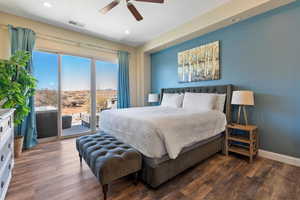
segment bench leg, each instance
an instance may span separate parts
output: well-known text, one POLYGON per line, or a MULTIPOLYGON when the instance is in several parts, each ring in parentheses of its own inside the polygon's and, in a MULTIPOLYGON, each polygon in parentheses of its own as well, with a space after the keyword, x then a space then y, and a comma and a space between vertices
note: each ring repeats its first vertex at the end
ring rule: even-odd
POLYGON ((82 157, 79 153, 80 163, 81 165, 82 163, 82 157))
POLYGON ((108 184, 106 184, 102 186, 103 193, 104 197, 104 200, 108 199, 107 198, 108 186, 108 184))
POLYGON ((134 185, 137 185, 138 183, 138 172, 134 173, 134 185))

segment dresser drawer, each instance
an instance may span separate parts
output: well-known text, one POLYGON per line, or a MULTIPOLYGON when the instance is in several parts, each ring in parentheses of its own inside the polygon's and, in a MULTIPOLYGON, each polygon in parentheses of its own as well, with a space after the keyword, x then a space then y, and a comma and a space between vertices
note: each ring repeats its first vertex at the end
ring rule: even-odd
POLYGON ((8 130, 12 128, 12 117, 10 116, 6 118, 5 118, 0 121, 0 137, 2 137, 2 135, 6 133, 8 130))
POLYGON ((12 175, 12 170, 14 161, 13 152, 14 132, 13 117, 14 109, 0 109, 0 200, 4 200, 8 189, 9 183, 11 179, 12 175))
POLYGON ((1 197, 3 193, 6 192, 9 182, 9 178, 11 177, 12 169, 12 156, 6 163, 6 164, 3 169, 0 170, 3 170, 0 176, 0 195, 1 197))
POLYGON ((12 150, 13 146, 13 135, 11 134, 7 137, 6 141, 3 141, 3 145, 1 146, 0 147, 0 169, 1 169, 7 159, 8 156, 11 155, 12 155, 13 149, 12 150))

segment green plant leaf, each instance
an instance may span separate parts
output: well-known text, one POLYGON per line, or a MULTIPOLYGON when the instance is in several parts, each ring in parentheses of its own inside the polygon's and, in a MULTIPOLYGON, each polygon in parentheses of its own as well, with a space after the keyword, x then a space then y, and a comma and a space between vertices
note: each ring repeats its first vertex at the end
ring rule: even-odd
POLYGON ((29 105, 28 107, 29 98, 34 95, 36 85, 37 81, 26 69, 27 64, 31 58, 31 53, 24 51, 18 51, 8 60, 0 59, 0 101, 3 103, 2 108, 15 108, 16 110, 14 116, 14 121, 15 125, 20 124, 29 113, 30 111, 29 105))

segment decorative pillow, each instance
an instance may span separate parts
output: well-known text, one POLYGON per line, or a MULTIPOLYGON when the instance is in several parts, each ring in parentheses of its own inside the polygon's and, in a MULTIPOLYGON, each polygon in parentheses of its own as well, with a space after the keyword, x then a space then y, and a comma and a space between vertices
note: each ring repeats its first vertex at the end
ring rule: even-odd
POLYGON ((187 92, 186 94, 185 92, 183 103, 183 108, 188 110, 199 111, 213 110, 216 104, 217 99, 217 95, 216 94, 200 93, 191 93, 187 92))
POLYGON ((161 104, 161 106, 166 107, 178 108, 182 107, 183 97, 184 99, 184 94, 174 93, 164 93, 163 96, 161 104))
POLYGON ((224 112, 224 107, 226 99, 226 94, 215 94, 217 97, 216 103, 214 109, 215 110, 217 110, 221 112, 224 112))

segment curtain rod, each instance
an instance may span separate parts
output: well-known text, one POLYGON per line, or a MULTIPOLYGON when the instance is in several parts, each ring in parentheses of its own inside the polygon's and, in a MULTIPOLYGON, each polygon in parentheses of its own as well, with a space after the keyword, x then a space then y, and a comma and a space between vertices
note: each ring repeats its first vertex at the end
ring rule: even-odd
MULTIPOLYGON (((47 40, 51 41, 64 43, 69 45, 73 45, 74 46, 87 48, 95 50, 96 49, 101 50, 108 53, 116 54, 118 51, 119 50, 112 49, 98 45, 93 44, 89 43, 79 42, 72 40, 59 37, 50 35, 37 32, 36 33, 38 38, 47 40)), ((8 25, 2 24, 0 24, 0 27, 7 30, 8 29, 8 25)))

